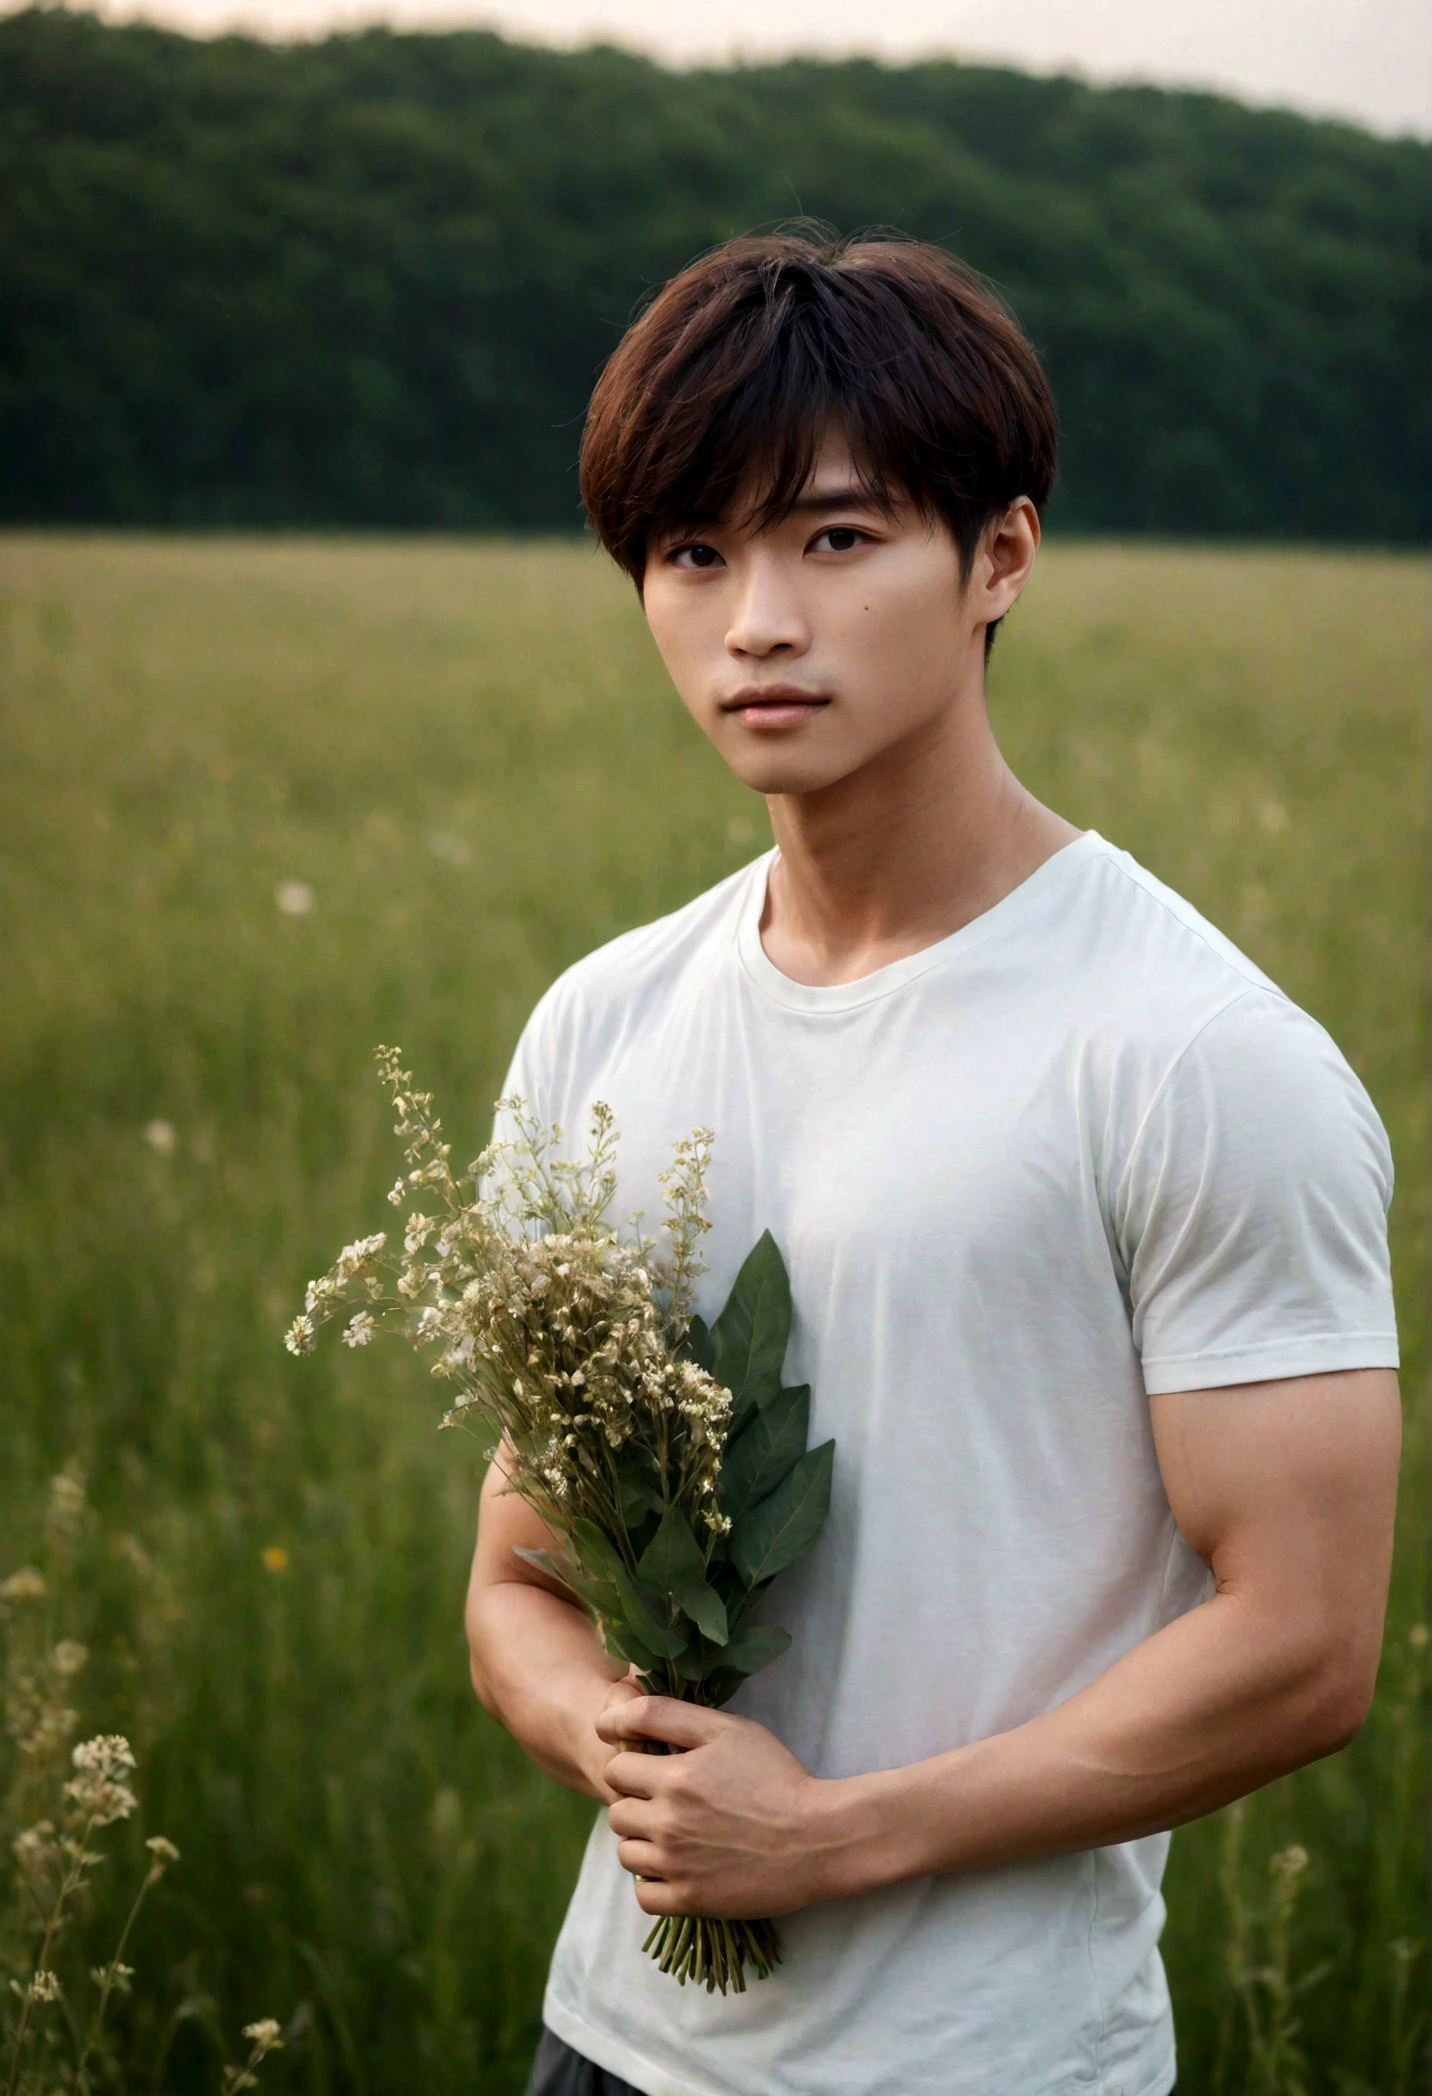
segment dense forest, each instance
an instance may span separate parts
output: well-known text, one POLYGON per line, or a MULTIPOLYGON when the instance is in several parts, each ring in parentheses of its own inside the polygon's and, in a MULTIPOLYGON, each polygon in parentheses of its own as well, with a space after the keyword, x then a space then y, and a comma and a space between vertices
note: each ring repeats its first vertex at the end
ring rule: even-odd
POLYGON ((489 34, 360 34, 282 48, 239 36, 208 42, 43 7, 0 20, 0 516, 11 521, 558 529, 578 523, 574 457, 591 379, 645 289, 728 233, 804 213, 841 227, 887 223, 949 245, 993 278, 1036 342, 1053 376, 1067 435, 1057 517, 1067 528, 1407 542, 1431 537, 1432 148, 1202 95, 1088 85, 952 63, 807 62, 676 74, 614 48, 566 54, 513 45, 489 34))

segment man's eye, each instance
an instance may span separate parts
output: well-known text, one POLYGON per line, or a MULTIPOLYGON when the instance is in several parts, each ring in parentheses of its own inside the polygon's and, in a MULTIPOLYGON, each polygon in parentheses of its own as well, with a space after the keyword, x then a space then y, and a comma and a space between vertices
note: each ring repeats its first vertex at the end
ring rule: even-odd
POLYGON ((720 565, 721 557, 716 549, 708 544, 697 542, 676 548, 670 557, 675 565, 704 570, 720 565))
POLYGON ((831 527, 819 535, 815 542, 816 549, 840 553, 852 549, 866 540, 867 535, 853 527, 831 527))

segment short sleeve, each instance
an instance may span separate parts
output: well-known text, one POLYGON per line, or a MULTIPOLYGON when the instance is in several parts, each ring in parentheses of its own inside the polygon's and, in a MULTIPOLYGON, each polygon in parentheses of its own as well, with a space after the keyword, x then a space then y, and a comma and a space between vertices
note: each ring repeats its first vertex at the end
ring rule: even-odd
POLYGON ((1219 1013, 1180 1054, 1142 1116, 1116 1190, 1111 1221, 1128 1278, 1133 1335, 1150 1395, 1341 1370, 1398 1365, 1386 1231, 1393 1168, 1386 1134, 1366 1092, 1325 1031, 1278 994, 1253 988, 1219 1013))
MULTIPOLYGON (((576 981, 578 970, 570 969, 548 988, 532 1011, 519 1037, 503 1085, 499 1103, 520 1098, 527 1112, 543 1125, 567 1125, 574 1117, 574 1082, 577 1068, 576 1039, 580 1031, 581 1003, 576 981)), ((510 1114, 501 1111, 495 1117, 494 1129, 498 1137, 511 1137, 516 1127, 510 1114)))

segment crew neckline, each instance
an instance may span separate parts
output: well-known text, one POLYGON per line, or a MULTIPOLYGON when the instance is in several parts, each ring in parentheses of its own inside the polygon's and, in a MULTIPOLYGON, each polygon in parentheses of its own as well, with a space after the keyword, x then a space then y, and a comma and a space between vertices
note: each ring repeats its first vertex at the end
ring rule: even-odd
POLYGON ((1055 851, 1004 897, 949 935, 861 977, 836 985, 806 985, 786 976, 767 955, 759 932, 772 868, 780 856, 776 846, 752 864, 741 902, 735 943, 745 973, 765 996, 795 1011, 834 1015, 872 1004, 947 963, 994 932, 1008 928, 1095 853, 1111 849, 1104 839, 1091 828, 1055 851))

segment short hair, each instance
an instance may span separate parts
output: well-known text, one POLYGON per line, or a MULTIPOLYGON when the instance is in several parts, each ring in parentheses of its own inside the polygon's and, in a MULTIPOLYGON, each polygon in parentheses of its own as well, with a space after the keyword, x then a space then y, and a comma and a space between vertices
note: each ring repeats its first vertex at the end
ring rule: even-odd
POLYGON ((757 527, 776 522, 799 497, 832 417, 842 425, 864 485, 883 505, 902 497, 949 526, 966 580, 985 524, 1024 495, 1043 513, 1054 483, 1058 429, 1053 397, 1033 347, 985 279, 944 249, 883 231, 836 239, 823 227, 736 238, 696 259, 659 290, 628 330, 602 372, 592 396, 581 452, 581 492, 591 524, 607 550, 641 588, 652 533, 728 518, 740 500, 757 527))

